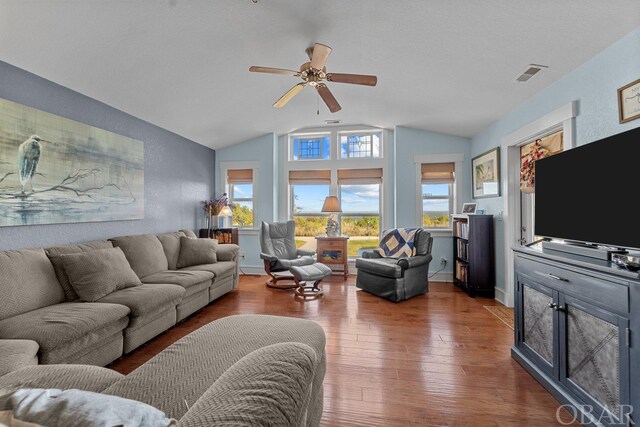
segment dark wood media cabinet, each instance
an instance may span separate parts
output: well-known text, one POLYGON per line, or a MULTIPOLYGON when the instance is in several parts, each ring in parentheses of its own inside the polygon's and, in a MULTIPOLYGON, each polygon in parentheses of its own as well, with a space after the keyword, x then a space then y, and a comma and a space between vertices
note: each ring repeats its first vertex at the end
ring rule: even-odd
POLYGON ((570 405, 578 416, 577 421, 585 425, 606 426, 628 426, 640 419, 640 352, 637 342, 637 332, 640 328, 640 276, 611 262, 545 249, 536 245, 530 248, 524 247, 514 248, 515 254, 515 342, 511 355, 564 405, 570 405))

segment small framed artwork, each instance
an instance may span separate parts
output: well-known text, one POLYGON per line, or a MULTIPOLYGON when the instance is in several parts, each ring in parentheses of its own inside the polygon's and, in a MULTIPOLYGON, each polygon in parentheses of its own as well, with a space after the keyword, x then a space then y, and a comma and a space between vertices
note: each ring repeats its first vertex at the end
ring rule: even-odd
POLYGON ((465 214, 475 214, 476 212, 476 203, 464 203, 462 207, 462 213, 465 214))
POLYGON ((617 93, 618 95, 619 119, 619 123, 625 123, 640 118, 640 79, 639 79, 618 89, 617 93))
POLYGON ((472 186, 474 199, 481 198, 496 197, 500 196, 500 147, 497 147, 477 156, 472 159, 472 186))

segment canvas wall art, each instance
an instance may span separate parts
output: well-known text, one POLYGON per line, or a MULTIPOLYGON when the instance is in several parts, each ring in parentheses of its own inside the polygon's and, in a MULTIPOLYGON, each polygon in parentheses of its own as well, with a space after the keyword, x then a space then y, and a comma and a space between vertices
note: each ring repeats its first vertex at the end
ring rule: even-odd
POLYGON ((500 165, 499 146, 472 159, 472 180, 473 198, 496 197, 500 195, 500 165))
POLYGON ((0 99, 0 226, 8 226, 144 219, 144 146, 143 142, 7 100, 0 99))

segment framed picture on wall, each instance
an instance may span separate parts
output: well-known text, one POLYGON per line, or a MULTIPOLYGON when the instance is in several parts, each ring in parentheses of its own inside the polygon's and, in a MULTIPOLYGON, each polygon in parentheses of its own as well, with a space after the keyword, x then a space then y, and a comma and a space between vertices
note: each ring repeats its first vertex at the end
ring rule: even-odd
POLYGON ((473 158, 472 161, 472 187, 474 199, 481 198, 497 197, 500 196, 500 147, 496 147, 488 151, 473 158))
POLYGON ((639 79, 618 89, 619 122, 623 123, 640 118, 640 79, 639 79))

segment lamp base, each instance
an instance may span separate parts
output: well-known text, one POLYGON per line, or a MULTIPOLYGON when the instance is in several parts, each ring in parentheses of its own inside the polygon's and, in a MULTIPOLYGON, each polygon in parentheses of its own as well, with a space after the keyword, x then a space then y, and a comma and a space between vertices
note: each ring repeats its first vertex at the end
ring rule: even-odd
POLYGON ((329 218, 327 222, 326 231, 327 236, 330 237, 336 237, 340 235, 339 227, 339 223, 335 220, 333 213, 329 218))

